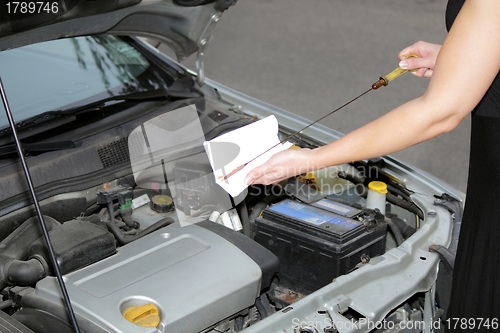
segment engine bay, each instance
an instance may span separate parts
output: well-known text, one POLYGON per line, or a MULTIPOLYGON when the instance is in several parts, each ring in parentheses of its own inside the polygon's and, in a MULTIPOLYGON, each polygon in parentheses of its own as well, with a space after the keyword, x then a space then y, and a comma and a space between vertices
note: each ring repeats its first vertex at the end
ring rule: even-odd
MULTIPOLYGON (((87 332, 210 332, 239 332, 268 317, 327 285, 338 277, 350 273, 390 249, 399 246, 419 228, 424 215, 411 198, 412 192, 399 180, 384 172, 384 159, 356 162, 294 177, 276 185, 252 186, 241 196, 232 199, 216 185, 210 166, 202 151, 163 166, 163 183, 145 170, 139 183, 129 169, 119 177, 109 177, 98 185, 45 197, 41 202, 49 232, 78 320, 87 332), (374 181, 383 182, 388 187, 383 209, 367 207, 369 184, 374 181)), ((25 207, 12 210, 0 218, 2 226, 0 263, 1 311, 35 332, 72 332, 33 211, 25 207)), ((204 111, 213 123, 211 131, 221 133, 253 121, 238 114, 235 122, 235 111, 218 109, 204 111)), ((296 138, 293 143, 296 147, 312 148, 317 144, 308 138, 296 138)), ((99 143, 100 152, 108 143, 99 143)))

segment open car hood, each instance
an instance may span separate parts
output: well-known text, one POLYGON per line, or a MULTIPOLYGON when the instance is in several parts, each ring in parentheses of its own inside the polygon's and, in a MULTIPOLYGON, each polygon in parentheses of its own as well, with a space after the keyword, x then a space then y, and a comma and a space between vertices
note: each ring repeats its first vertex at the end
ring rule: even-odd
POLYGON ((221 13, 237 0, 100 0, 96 1, 80 0, 13 1, 7 0, 0 0, 2 7, 0 11, 0 51, 44 41, 76 36, 98 34, 134 35, 158 39, 170 46, 180 61, 197 51, 200 59, 210 38, 212 29, 220 18, 221 13))

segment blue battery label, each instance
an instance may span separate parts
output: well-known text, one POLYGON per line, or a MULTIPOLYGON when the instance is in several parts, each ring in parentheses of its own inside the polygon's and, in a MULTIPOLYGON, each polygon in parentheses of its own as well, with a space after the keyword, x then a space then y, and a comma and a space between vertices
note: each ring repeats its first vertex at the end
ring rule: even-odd
POLYGON ((362 223, 324 210, 322 209, 307 205, 289 200, 285 200, 269 208, 270 210, 287 216, 294 219, 319 226, 325 223, 329 223, 346 230, 346 231, 354 229, 362 224, 362 223))
POLYGON ((348 217, 352 217, 360 213, 361 212, 360 210, 331 200, 326 199, 322 199, 312 203, 313 206, 318 207, 337 214, 348 217))

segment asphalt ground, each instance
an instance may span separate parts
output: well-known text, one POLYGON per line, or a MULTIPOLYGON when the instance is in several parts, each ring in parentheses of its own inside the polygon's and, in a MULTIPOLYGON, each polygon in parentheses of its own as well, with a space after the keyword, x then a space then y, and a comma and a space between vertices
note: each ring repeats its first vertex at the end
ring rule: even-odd
MULTIPOLYGON (((247 94, 312 120, 320 117, 370 88, 371 84, 398 66, 397 54, 401 49, 419 40, 441 43, 447 35, 444 20, 446 0, 379 0, 375 1, 355 0, 239 0, 237 4, 224 13, 214 32, 205 57, 205 68, 207 77, 247 94)), ((469 116, 454 131, 394 154, 398 158, 432 174, 465 192, 467 177, 470 128, 469 116)), ((401 104, 422 94, 427 86, 429 80, 406 74, 386 86, 371 92, 337 113, 325 119, 321 123, 340 132, 347 133, 373 120, 401 104)), ((193 67, 193 57, 185 61, 188 67, 193 67)))

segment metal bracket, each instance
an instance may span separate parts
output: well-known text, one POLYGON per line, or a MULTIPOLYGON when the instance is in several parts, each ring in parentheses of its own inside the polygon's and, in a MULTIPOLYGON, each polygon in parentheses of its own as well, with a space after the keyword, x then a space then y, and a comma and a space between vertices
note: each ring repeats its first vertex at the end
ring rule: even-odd
POLYGON ((203 61, 207 47, 212 36, 211 35, 214 28, 217 23, 220 19, 222 13, 214 13, 202 33, 197 43, 198 50, 195 63, 197 74, 197 82, 201 87, 204 83, 205 76, 204 69, 204 65, 203 61))
POLYGON ((430 290, 425 293, 425 297, 423 315, 423 322, 425 323, 425 327, 423 329, 423 333, 433 333, 435 328, 434 322, 438 319, 436 315, 437 315, 436 303, 435 298, 435 284, 433 284, 430 290))

